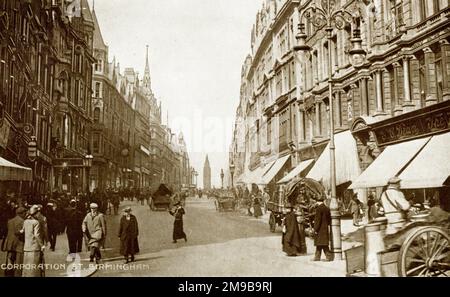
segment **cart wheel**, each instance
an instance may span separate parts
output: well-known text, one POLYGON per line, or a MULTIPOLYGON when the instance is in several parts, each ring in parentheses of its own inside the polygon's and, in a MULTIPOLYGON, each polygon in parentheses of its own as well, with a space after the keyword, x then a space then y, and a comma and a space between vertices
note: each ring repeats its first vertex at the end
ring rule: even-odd
POLYGON ((411 233, 403 243, 399 253, 398 270, 399 276, 408 277, 416 276, 420 277, 443 276, 450 277, 450 236, 442 228, 431 226, 423 227, 411 233))
POLYGON ((270 215, 269 222, 270 232, 274 233, 276 230, 276 220, 272 212, 270 215))

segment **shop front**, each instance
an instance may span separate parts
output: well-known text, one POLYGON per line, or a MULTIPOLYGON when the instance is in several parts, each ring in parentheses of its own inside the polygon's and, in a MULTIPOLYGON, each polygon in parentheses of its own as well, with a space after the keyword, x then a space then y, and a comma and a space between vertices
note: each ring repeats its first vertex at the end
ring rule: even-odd
POLYGON ((423 203, 432 206, 439 204, 445 210, 450 211, 449 195, 450 155, 450 101, 446 101, 418 110, 403 114, 399 116, 368 124, 361 119, 357 119, 353 125, 352 133, 361 143, 366 144, 371 140, 376 144, 376 148, 380 153, 367 168, 354 182, 350 187, 354 189, 368 189, 378 198, 390 178, 395 176, 401 178, 401 188, 411 203, 423 203))
MULTIPOLYGON (((336 187, 336 193, 339 204, 340 214, 344 216, 350 214, 350 204, 352 196, 356 193, 361 201, 366 204, 367 202, 367 196, 364 190, 358 190, 356 191, 349 188, 351 184, 361 173, 360 161, 358 157, 357 144, 350 131, 346 131, 335 134, 336 187)), ((318 158, 309 172, 306 176, 321 183, 327 191, 331 192, 330 151, 330 145, 328 142, 327 145, 318 158)))

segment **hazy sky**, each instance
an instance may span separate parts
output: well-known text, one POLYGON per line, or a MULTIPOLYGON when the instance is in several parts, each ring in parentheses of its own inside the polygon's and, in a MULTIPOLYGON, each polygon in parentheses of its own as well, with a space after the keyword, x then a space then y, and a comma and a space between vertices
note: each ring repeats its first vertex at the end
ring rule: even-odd
POLYGON ((145 64, 145 47, 149 44, 150 67, 153 91, 158 99, 162 100, 164 115, 163 123, 166 123, 166 111, 169 110, 169 124, 176 132, 183 131, 193 165, 199 173, 199 186, 202 186, 202 169, 205 156, 208 152, 212 169, 213 185, 220 185, 220 168, 226 169, 235 111, 239 99, 241 67, 246 55, 250 53, 250 33, 258 11, 262 5, 262 0, 99 0, 95 0, 95 9, 105 41, 109 47, 110 61, 115 56, 122 70, 126 67, 134 67, 142 76, 145 64))

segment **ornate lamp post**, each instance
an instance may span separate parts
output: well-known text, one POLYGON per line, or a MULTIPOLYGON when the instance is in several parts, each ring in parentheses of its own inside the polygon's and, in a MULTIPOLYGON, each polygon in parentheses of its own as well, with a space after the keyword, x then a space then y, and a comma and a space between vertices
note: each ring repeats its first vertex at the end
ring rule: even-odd
POLYGON ((31 185, 33 189, 34 192, 36 184, 35 180, 36 168, 37 148, 37 141, 35 136, 31 136, 31 140, 28 144, 28 157, 31 162, 33 162, 33 171, 32 169, 33 178, 32 176, 33 181, 31 185), (34 185, 33 183, 34 181, 34 185))
MULTIPOLYGON (((332 64, 332 33, 334 29, 340 30, 344 29, 346 24, 352 24, 354 18, 351 12, 343 8, 337 8, 335 0, 321 0, 319 8, 315 3, 301 11, 299 6, 300 18, 298 27, 300 31, 296 37, 298 41, 298 45, 294 46, 295 51, 309 52, 312 48, 305 43, 308 36, 304 33, 305 26, 303 22, 303 18, 308 19, 311 24, 319 30, 324 29, 327 34, 328 44, 328 78, 330 135, 330 177, 331 199, 330 206, 332 221, 332 250, 335 259, 342 260, 341 229, 340 214, 336 197, 336 171, 335 150, 334 127, 333 81, 332 64)), ((365 51, 361 48, 361 41, 359 29, 355 28, 353 31, 353 37, 351 41, 353 45, 353 49, 348 52, 353 58, 353 62, 358 61, 358 65, 354 65, 355 67, 360 66, 363 60, 361 56, 365 55, 365 51)))
POLYGON ((84 164, 86 168, 86 178, 87 182, 86 187, 86 193, 89 194, 90 192, 90 169, 92 166, 93 158, 94 158, 91 154, 87 154, 89 155, 86 155, 84 160, 84 164))
POLYGON ((234 163, 231 163, 229 167, 230 171, 231 181, 231 188, 234 188, 234 179, 235 167, 234 163))

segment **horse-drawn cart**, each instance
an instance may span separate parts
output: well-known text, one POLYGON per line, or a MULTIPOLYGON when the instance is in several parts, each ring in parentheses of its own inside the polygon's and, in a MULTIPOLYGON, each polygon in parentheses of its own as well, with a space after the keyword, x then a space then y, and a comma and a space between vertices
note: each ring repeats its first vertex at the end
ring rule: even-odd
POLYGON ((170 206, 171 202, 171 198, 170 198, 173 193, 172 192, 165 184, 160 184, 160 185, 157 190, 153 193, 150 203, 150 208, 152 211, 159 210, 168 210, 170 206))
POLYGON ((277 225, 282 226, 283 220, 287 211, 287 206, 292 206, 299 220, 302 221, 308 234, 312 233, 314 215, 315 201, 316 196, 325 196, 325 191, 322 185, 312 179, 304 178, 294 178, 292 181, 286 184, 279 184, 275 193, 267 204, 267 208, 271 213, 269 219, 270 232, 275 232, 277 225))
MULTIPOLYGON (((420 215, 412 216, 411 221, 404 226, 399 232, 389 235, 383 235, 383 226, 379 231, 382 236, 381 241, 381 245, 377 247, 380 243, 378 240, 368 240, 368 231, 365 231, 365 242, 363 246, 356 247, 346 251, 347 276, 364 276, 371 275, 393 277, 393 276, 410 277, 415 277, 450 276, 450 216, 443 220, 435 220, 432 215, 420 215), (375 245, 375 251, 372 249, 375 245)), ((365 227, 370 229, 374 224, 365 227)))
POLYGON ((216 200, 215 202, 216 208, 219 212, 228 211, 232 211, 236 210, 237 202, 232 191, 229 191, 224 190, 220 191, 217 191, 214 196, 215 196, 216 200))

